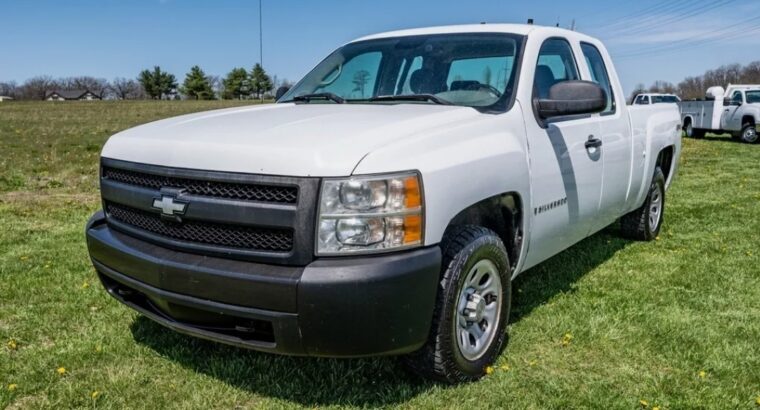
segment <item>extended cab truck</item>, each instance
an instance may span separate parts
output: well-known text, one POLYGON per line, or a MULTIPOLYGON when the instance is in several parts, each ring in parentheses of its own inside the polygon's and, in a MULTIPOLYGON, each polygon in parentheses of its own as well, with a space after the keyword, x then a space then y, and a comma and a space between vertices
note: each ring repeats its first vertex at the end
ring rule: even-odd
POLYGON ((400 31, 365 37, 337 49, 273 105, 220 110, 158 121, 114 135, 103 148, 100 176, 104 210, 94 215, 85 229, 90 255, 105 288, 115 298, 165 326, 187 334, 267 352, 298 355, 350 357, 401 354, 410 368, 422 375, 450 382, 478 379, 503 348, 511 300, 511 281, 515 276, 620 219, 624 235, 645 241, 655 238, 663 221, 666 189, 673 179, 680 150, 680 122, 676 105, 628 107, 608 52, 600 41, 572 31, 528 25, 472 25, 400 31))
POLYGON ((679 103, 681 112, 683 128, 688 137, 697 138, 703 137, 708 131, 718 133, 730 133, 734 139, 747 143, 757 143, 760 129, 760 85, 729 85, 726 90, 719 86, 708 88, 705 100, 686 101, 679 103))
POLYGON ((636 95, 632 101, 632 105, 646 105, 668 103, 677 103, 681 101, 679 97, 675 95, 670 94, 649 93, 645 94, 640 94, 636 95))

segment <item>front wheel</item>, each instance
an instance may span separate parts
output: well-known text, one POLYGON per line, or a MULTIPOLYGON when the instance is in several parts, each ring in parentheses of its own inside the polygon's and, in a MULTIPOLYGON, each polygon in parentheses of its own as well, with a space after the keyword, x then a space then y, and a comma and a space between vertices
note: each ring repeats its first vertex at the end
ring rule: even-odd
POLYGON ((753 124, 745 124, 742 129, 740 138, 742 142, 752 144, 758 142, 758 138, 759 139, 756 126, 753 124))
POLYGON ((511 272, 506 249, 497 234, 485 228, 474 226, 453 227, 442 242, 443 260, 441 276, 429 338, 423 348, 405 358, 406 366, 418 375, 452 384, 476 380, 485 375, 487 367, 493 364, 506 342, 506 325, 508 321, 511 301, 511 272))
POLYGON ((665 202, 665 175, 658 166, 655 170, 648 194, 643 205, 639 208, 627 214, 621 218, 621 228, 623 236, 636 240, 646 241, 650 241, 654 239, 658 236, 664 216, 665 202))

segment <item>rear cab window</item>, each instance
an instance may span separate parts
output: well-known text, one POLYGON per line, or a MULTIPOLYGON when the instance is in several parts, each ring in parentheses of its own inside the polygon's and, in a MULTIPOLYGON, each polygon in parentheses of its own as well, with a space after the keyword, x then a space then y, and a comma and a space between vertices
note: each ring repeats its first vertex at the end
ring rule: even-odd
POLYGON ((605 115, 614 114, 616 111, 616 103, 614 94, 611 83, 610 77, 602 56, 597 47, 589 43, 581 42, 581 49, 590 72, 592 81, 596 83, 604 89, 607 97, 607 104, 605 110, 600 114, 605 115))

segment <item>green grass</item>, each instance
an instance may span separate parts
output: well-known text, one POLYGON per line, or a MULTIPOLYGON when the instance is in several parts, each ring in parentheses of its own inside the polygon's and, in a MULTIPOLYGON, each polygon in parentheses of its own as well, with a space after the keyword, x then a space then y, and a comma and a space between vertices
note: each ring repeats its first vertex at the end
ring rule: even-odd
POLYGON ((760 145, 748 146, 718 137, 685 141, 679 174, 668 197, 665 225, 658 241, 639 244, 621 239, 613 226, 524 274, 516 281, 509 343, 492 373, 480 382, 452 387, 421 382, 406 375, 395 359, 337 360, 281 357, 242 350, 178 335, 140 317, 104 294, 89 263, 83 235, 85 221, 98 207, 97 170, 98 152, 108 135, 153 119, 236 104, 221 102, 104 102, 96 103, 0 103, 0 341, 0 408, 250 408, 311 407, 498 408, 641 408, 640 399, 664 409, 757 409, 760 387, 760 145), (573 336, 563 347, 564 334, 573 336), (16 340, 15 350, 6 344, 16 340))

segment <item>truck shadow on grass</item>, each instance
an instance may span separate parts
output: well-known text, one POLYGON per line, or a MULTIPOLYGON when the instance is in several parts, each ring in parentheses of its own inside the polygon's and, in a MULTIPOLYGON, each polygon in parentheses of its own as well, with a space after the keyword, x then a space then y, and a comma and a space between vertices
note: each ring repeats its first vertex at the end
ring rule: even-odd
MULTIPOLYGON (((270 355, 205 341, 175 333, 141 316, 132 323, 131 330, 135 340, 163 356, 188 368, 254 394, 272 397, 306 406, 345 405, 372 406, 385 406, 403 403, 431 389, 443 387, 407 374, 396 358, 344 359, 305 358, 270 355)), ((511 322, 515 323, 558 294, 572 292, 574 283, 585 274, 612 257, 630 242, 619 237, 617 228, 611 227, 581 242, 520 276, 513 284, 513 305, 511 322)), ((509 345, 504 354, 509 354, 509 345)))
POLYGON ((739 140, 735 139, 729 134, 707 134, 705 137, 699 138, 706 141, 714 141, 730 143, 737 144, 742 144, 747 145, 739 140))

